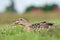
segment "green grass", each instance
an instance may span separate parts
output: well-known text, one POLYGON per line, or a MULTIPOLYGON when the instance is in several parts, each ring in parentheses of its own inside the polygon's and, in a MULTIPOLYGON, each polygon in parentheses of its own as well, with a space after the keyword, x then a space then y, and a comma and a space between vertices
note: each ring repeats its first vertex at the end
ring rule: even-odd
POLYGON ((39 31, 41 32, 33 31, 29 32, 23 31, 24 26, 18 25, 14 26, 8 25, 0 25, 0 40, 60 40, 60 29, 58 25, 56 28, 52 29, 47 32, 44 30, 39 31))
MULTIPOLYGON (((49 13, 49 14, 47 13, 47 14, 43 14, 42 12, 41 14, 33 14, 31 13, 32 14, 16 15, 16 14, 13 14, 11 15, 11 14, 2 14, 2 15, 0 15, 0 40, 60 40, 60 13, 51 12, 51 13, 49 13), (24 17, 24 18, 27 18, 29 20, 29 22, 31 22, 31 23, 35 23, 46 20, 47 22, 52 22, 56 24, 56 28, 51 29, 47 33, 46 30, 42 30, 40 32, 37 32, 37 31, 26 32, 26 31, 23 31, 24 26, 21 26, 21 25, 15 25, 13 26, 13 25, 10 25, 11 22, 8 22, 14 20, 14 19, 18 19, 19 17, 24 17), (5 23, 3 24, 3 23, 5 23), (4 16, 4 17, 3 16, 4 16), (7 24, 6 24, 7 23, 7 24)), ((12 23, 14 23, 12 22, 12 23)))

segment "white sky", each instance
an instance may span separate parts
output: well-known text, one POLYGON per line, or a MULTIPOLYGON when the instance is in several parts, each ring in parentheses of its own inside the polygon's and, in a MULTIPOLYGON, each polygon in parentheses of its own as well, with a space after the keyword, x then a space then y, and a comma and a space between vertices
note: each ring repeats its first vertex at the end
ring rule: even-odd
MULTIPOLYGON (((55 3, 59 5, 57 6, 60 6, 60 0, 14 0, 15 4, 15 8, 16 8, 18 12, 24 12, 27 7, 28 6, 32 5, 39 6, 45 6, 43 5, 48 3, 49 4, 55 3)), ((5 10, 6 6, 9 6, 10 4, 10 0, 0 0, 0 12, 3 12, 5 10)))

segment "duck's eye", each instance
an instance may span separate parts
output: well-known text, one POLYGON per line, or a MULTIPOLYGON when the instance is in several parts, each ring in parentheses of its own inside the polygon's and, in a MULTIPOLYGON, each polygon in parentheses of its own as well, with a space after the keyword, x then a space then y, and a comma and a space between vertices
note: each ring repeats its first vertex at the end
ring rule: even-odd
POLYGON ((21 19, 19 20, 23 21, 25 20, 21 19))
POLYGON ((21 18, 20 20, 22 20, 21 18))

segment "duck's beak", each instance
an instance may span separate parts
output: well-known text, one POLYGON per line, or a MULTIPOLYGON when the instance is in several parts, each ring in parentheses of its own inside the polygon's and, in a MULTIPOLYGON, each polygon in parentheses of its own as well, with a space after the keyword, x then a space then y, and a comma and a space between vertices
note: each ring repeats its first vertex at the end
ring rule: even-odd
POLYGON ((15 24, 18 24, 19 22, 20 21, 16 21, 15 24))

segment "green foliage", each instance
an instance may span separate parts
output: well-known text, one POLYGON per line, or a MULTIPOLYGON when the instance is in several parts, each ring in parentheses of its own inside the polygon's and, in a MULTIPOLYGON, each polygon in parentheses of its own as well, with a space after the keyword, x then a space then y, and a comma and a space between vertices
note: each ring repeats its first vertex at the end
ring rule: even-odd
POLYGON ((55 4, 51 5, 47 5, 47 3, 43 8, 44 11, 53 11, 54 7, 59 7, 55 4))
POLYGON ((13 0, 11 0, 11 5, 8 7, 6 7, 6 12, 16 12, 16 10, 14 8, 14 4, 13 0))
POLYGON ((12 11, 11 7, 6 7, 6 11, 4 12, 17 12, 15 9, 12 11))
POLYGON ((34 8, 37 8, 34 6, 29 6, 31 7, 27 7, 26 12, 30 11, 34 8))
POLYGON ((47 32, 44 30, 39 31, 41 32, 35 31, 28 32, 24 31, 21 30, 23 30, 23 26, 19 25, 15 26, 7 25, 0 25, 0 40, 60 40, 60 33, 59 35, 60 31, 59 32, 60 28, 56 27, 58 28, 52 29, 51 29, 47 32))
POLYGON ((45 5, 43 9, 45 11, 52 11, 53 10, 51 6, 47 5, 45 5))
POLYGON ((26 12, 30 11, 35 8, 35 9, 39 8, 37 9, 42 9, 44 11, 53 11, 54 7, 58 7, 57 4, 47 5, 46 3, 46 5, 42 7, 38 7, 32 6, 27 7, 26 12))
POLYGON ((11 12, 11 8, 10 7, 6 7, 6 12, 11 12))

